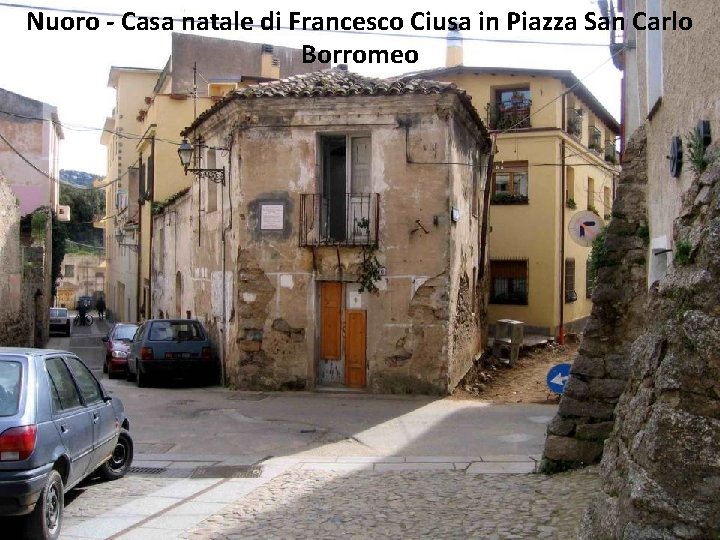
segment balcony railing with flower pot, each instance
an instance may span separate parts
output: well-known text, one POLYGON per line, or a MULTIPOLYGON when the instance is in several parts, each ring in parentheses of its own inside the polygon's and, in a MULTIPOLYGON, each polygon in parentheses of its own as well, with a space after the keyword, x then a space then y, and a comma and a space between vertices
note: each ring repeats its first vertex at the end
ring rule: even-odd
POLYGON ((613 141, 607 141, 605 145, 605 161, 612 164, 617 165, 619 160, 618 159, 618 155, 617 150, 613 141))
POLYGON ((583 114, 581 109, 570 108, 567 112, 567 122, 566 129, 567 133, 574 136, 579 138, 582 134, 583 120, 583 114))
POLYGON ((490 103, 486 105, 488 127, 492 130, 510 130, 530 128, 531 126, 530 112, 532 101, 527 99, 490 103))
POLYGON ((301 194, 300 208, 299 246, 378 246, 379 202, 379 195, 375 193, 359 193, 319 194, 301 194))
POLYGON ((589 132, 589 143, 588 145, 590 149, 595 151, 599 153, 603 152, 602 143, 602 133, 596 126, 591 126, 589 132))

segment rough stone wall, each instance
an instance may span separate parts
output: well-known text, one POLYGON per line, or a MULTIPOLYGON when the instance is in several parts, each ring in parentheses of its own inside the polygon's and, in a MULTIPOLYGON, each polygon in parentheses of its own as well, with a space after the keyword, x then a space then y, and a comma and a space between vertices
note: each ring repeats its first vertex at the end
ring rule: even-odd
POLYGON ((651 290, 647 308, 647 324, 630 349, 631 368, 629 383, 616 408, 617 421, 607 442, 601 466, 602 492, 586 512, 581 526, 580 539, 610 538, 707 539, 720 537, 720 378, 720 288, 720 145, 716 142, 708 153, 715 160, 702 176, 695 179, 683 197, 683 206, 674 228, 674 264, 668 275, 651 290))
POLYGON ((646 295, 647 219, 646 195, 647 173, 646 139, 645 128, 640 128, 628 143, 623 158, 623 171, 620 177, 613 209, 613 217, 607 228, 605 267, 599 269, 593 296, 593 308, 556 415, 549 425, 541 469, 546 472, 554 472, 598 462, 602 455, 604 441, 613 429, 615 406, 626 384, 630 366, 629 347, 640 332, 643 319, 643 299, 646 295))
POLYGON ((0 276, 4 276, 0 281, 0 346, 32 346, 34 341, 33 334, 32 315, 34 311, 33 306, 28 304, 28 295, 23 285, 23 275, 22 256, 20 242, 20 222, 19 209, 15 195, 6 182, 4 177, 0 171, 0 276))

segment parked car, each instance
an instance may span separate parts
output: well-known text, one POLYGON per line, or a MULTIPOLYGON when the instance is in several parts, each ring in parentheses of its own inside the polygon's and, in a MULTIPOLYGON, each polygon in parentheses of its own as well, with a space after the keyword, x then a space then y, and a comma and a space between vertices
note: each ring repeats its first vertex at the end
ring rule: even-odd
POLYGON ((129 423, 121 401, 108 395, 100 383, 78 357, 69 352, 49 350, 1 347, 0 352, 0 516, 22 515, 28 538, 55 539, 59 536, 63 518, 64 494, 94 472, 109 480, 120 478, 127 472, 132 462, 133 442, 129 432, 129 423))
POLYGON ((116 323, 106 336, 102 338, 106 348, 105 360, 103 367, 103 372, 108 374, 109 378, 115 378, 115 376, 126 376, 127 368, 127 359, 130 349, 130 344, 139 326, 131 323, 116 323))
POLYGON ((49 332, 62 332, 68 337, 71 335, 72 319, 69 314, 68 309, 64 308, 50 308, 49 313, 49 332))
POLYGON ((137 331, 130 346, 130 354, 128 358, 128 380, 135 380, 139 387, 147 386, 151 379, 157 379, 161 376, 168 378, 180 376, 189 376, 209 380, 217 380, 218 368, 207 333, 199 321, 188 319, 171 320, 167 319, 152 319, 144 322, 137 331))

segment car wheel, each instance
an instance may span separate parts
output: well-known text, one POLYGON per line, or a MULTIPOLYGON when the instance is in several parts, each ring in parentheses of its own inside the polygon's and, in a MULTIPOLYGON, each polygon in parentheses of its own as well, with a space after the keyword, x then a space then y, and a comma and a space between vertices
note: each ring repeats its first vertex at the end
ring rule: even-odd
POLYGON ((147 375, 142 373, 141 367, 136 365, 137 372, 136 375, 136 382, 138 387, 141 388, 145 388, 148 386, 147 381, 147 375))
POLYGON ((129 361, 128 364, 126 367, 126 380, 129 381, 133 381, 136 379, 136 375, 131 372, 129 368, 129 361))
POLYGON ((106 480, 115 480, 124 476, 130 468, 133 458, 133 441, 128 431, 122 428, 119 437, 110 459, 97 469, 101 477, 106 480))
POLYGON ((64 488, 62 479, 58 471, 53 469, 49 474, 45 485, 42 490, 39 498, 34 509, 27 517, 26 527, 28 538, 37 538, 45 540, 56 540, 59 536, 62 522, 64 505, 64 488))

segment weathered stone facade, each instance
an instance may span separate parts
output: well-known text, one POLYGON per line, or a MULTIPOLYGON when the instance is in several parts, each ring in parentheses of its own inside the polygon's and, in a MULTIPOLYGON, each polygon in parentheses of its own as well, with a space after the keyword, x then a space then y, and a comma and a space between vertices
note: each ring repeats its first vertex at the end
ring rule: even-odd
POLYGON ((0 346, 32 346, 34 342, 33 329, 33 322, 34 306, 28 301, 32 299, 24 286, 22 251, 20 241, 20 224, 19 207, 16 196, 7 184, 1 171, 0 174, 0 277, 0 342, 0 346))
POLYGON ((720 460, 720 347, 720 291, 717 286, 720 276, 720 143, 707 150, 712 159, 707 171, 695 179, 683 197, 683 208, 675 222, 674 241, 674 268, 650 291, 646 311, 646 324, 629 351, 631 372, 628 385, 617 405, 615 427, 606 444, 602 463, 603 491, 586 512, 580 534, 582 539, 647 538, 707 539, 720 537, 720 460))
POLYGON ((607 252, 598 274, 593 296, 593 311, 583 334, 582 342, 556 416, 549 425, 542 466, 543 471, 552 472, 594 463, 601 458, 604 441, 613 428, 615 406, 626 384, 630 366, 628 355, 629 347, 639 334, 643 320, 643 299, 646 293, 646 262, 648 235, 646 197, 647 172, 646 139, 645 130, 640 128, 629 143, 623 157, 623 168, 613 209, 613 217, 607 228, 605 244, 607 252))
MULTIPOLYGON (((482 238, 483 192, 486 185, 489 137, 465 93, 448 84, 425 81, 406 83, 368 79, 337 69, 244 89, 201 116, 190 134, 201 135, 206 145, 226 148, 216 163, 226 169, 227 185, 215 188, 204 181, 194 185, 190 193, 155 218, 153 310, 176 315, 190 311, 210 327, 224 356, 227 382, 241 388, 295 389, 348 384, 349 316, 365 318, 360 351, 366 361, 360 386, 376 392, 415 393, 447 393, 469 369, 484 337, 485 294, 477 278, 482 238), (377 234, 377 243, 354 242, 351 229, 342 240, 324 238, 323 227, 330 226, 321 207, 326 139, 347 136, 346 155, 349 163, 355 137, 367 145, 363 189, 340 189, 349 202, 360 193, 378 205, 363 215, 368 233, 377 234), (339 357, 323 356, 323 289, 337 285, 341 308, 339 357), (360 291, 361 264, 374 256, 382 273, 373 278, 377 292, 360 291), (280 217, 271 230, 262 226, 268 204, 280 217), (217 197, 217 205, 206 205, 208 197, 217 197), (223 336, 223 312, 228 322, 223 336)), ((354 217, 348 212, 342 218, 352 225, 354 217)))

